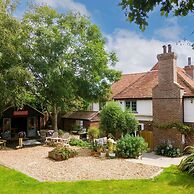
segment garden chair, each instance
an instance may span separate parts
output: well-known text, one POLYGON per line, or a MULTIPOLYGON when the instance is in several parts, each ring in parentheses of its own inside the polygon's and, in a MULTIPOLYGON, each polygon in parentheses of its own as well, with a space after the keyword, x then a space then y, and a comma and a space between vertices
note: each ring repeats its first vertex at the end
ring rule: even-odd
POLYGON ((65 132, 60 139, 61 142, 65 144, 68 144, 68 142, 70 135, 68 132, 65 132))
POLYGON ((1 149, 6 148, 6 142, 8 141, 1 139, 0 140, 0 147, 1 149))
POLYGON ((46 143, 48 143, 54 140, 58 140, 59 139, 58 136, 58 132, 55 132, 51 135, 53 136, 47 137, 46 138, 45 144, 46 143))

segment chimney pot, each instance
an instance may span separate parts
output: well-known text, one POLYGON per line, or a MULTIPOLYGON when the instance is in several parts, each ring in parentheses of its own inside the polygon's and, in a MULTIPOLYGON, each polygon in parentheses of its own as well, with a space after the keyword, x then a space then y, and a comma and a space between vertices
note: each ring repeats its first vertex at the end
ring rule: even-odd
POLYGON ((166 45, 163 45, 163 53, 166 53, 166 45))
POLYGON ((172 48, 171 44, 168 44, 168 53, 171 53, 172 52, 172 48))
POLYGON ((188 57, 188 66, 191 66, 191 57, 188 57))

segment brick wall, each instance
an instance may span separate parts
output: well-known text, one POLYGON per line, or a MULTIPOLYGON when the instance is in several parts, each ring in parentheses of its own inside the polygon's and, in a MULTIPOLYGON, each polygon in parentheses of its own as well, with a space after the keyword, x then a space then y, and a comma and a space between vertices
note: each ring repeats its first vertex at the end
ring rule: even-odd
MULTIPOLYGON (((175 53, 171 51, 171 47, 169 44, 168 49, 168 54, 164 48, 163 54, 157 55, 159 67, 158 74, 158 86, 154 87, 152 92, 153 102, 153 122, 159 124, 164 124, 178 122, 183 122, 183 108, 182 104, 183 96, 183 89, 177 82, 177 72, 176 67, 177 69, 176 63, 177 57, 175 53)), ((170 141, 177 146, 181 146, 181 134, 178 130, 174 129, 159 129, 155 127, 153 128, 154 140, 154 145, 155 147, 165 141, 170 141)))

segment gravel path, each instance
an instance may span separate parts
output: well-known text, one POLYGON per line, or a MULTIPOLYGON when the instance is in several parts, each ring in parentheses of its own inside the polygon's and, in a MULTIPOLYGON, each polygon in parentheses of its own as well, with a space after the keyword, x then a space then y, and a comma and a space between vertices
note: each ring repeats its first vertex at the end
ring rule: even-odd
POLYGON ((135 164, 123 159, 111 159, 113 160, 106 159, 102 159, 89 156, 89 150, 78 149, 78 152, 80 152, 79 156, 72 158, 68 160, 59 162, 51 160, 46 156, 48 156, 48 152, 54 148, 41 146, 36 146, 38 147, 25 148, 17 150, 0 150, 0 164, 4 165, 22 172, 41 181, 65 181, 88 180, 94 180, 117 179, 132 179, 149 178, 153 176, 159 172, 161 168, 153 166, 141 164, 135 164))

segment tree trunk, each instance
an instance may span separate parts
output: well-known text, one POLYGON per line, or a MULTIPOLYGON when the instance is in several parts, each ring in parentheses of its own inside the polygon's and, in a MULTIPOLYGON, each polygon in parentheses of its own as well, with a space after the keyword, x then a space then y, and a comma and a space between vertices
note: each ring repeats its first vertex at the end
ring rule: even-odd
POLYGON ((56 104, 53 105, 52 118, 52 127, 54 130, 55 131, 59 130, 58 129, 58 125, 57 124, 58 120, 57 116, 58 118, 58 113, 56 104))

